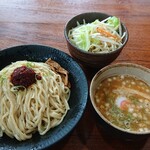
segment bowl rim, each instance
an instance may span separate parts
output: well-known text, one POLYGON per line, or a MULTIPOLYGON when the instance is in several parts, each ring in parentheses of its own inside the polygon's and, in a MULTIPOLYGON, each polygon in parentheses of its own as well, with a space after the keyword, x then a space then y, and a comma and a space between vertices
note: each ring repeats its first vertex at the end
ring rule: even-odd
POLYGON ((64 35, 66 40, 71 46, 75 48, 80 52, 84 54, 87 54, 95 56, 102 55, 110 55, 119 51, 126 45, 129 39, 129 32, 125 24, 121 21, 120 22, 121 24, 124 28, 126 33, 125 40, 121 46, 122 47, 117 48, 117 49, 108 53, 98 53, 88 52, 81 49, 77 47, 73 44, 72 43, 69 39, 68 36, 66 29, 69 23, 73 20, 80 16, 83 16, 89 14, 89 15, 92 14, 105 15, 109 17, 114 16, 114 15, 107 14, 107 13, 100 12, 96 12, 92 11, 94 12, 89 12, 81 13, 76 15, 70 19, 69 19, 65 25, 64 31, 64 35))
MULTIPOLYGON (((118 130, 119 131, 123 131, 121 132, 135 135, 146 135, 150 134, 150 130, 146 132, 139 132, 126 130, 112 123, 104 117, 100 111, 97 109, 99 108, 97 108, 92 95, 93 95, 92 92, 93 84, 98 76, 99 76, 106 71, 112 68, 123 66, 127 66, 128 68, 128 66, 140 69, 141 70, 148 72, 150 75, 150 69, 146 67, 135 63, 121 62, 119 63, 111 64, 107 66, 104 67, 97 72, 92 79, 91 82, 89 89, 90 90, 89 94, 90 96, 90 100, 94 109, 100 118, 106 123, 112 127, 118 130)), ((109 78, 107 77, 103 79, 109 78)))

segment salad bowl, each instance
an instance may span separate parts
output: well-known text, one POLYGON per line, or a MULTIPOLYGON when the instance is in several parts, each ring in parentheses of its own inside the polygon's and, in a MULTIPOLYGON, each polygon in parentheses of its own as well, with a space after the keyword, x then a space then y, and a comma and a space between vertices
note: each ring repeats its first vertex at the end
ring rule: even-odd
MULTIPOLYGON (((128 40, 129 35, 126 26, 122 23, 118 17, 112 16, 104 13, 98 12, 86 12, 88 13, 83 13, 76 16, 70 19, 67 23, 64 30, 64 34, 67 44, 70 54, 80 63, 88 67, 97 68, 101 68, 109 64, 116 59, 126 44, 128 40), (87 48, 83 49, 82 47, 92 44, 91 40, 94 40, 90 37, 94 35, 86 35, 86 32, 87 32, 90 33, 91 31, 84 29, 85 31, 82 35, 78 35, 81 33, 74 33, 79 37, 73 37, 73 35, 69 35, 73 32, 72 30, 86 24, 94 24, 95 26, 96 22, 99 22, 105 24, 105 20, 108 20, 110 17, 112 22, 113 23, 111 24, 116 26, 116 21, 114 20, 112 20, 112 17, 119 20, 118 23, 119 29, 115 29, 118 30, 120 30, 121 38, 122 38, 121 41, 120 45, 113 50, 109 49, 109 51, 103 51, 103 49, 102 49, 98 52, 90 52, 91 46, 89 50, 85 49, 87 48), (89 43, 87 43, 87 39, 91 39, 89 41, 89 43), (73 41, 78 40, 76 43, 73 41)), ((106 37, 102 37, 105 40, 108 36, 108 34, 111 34, 107 31, 102 31, 104 36, 106 37)), ((102 44, 102 43, 106 44, 110 43, 110 42, 106 40, 105 43, 100 41, 99 39, 95 39, 98 41, 99 40, 100 42, 98 46, 102 44)), ((102 32, 99 36, 101 39, 102 32)), ((108 44, 108 48, 104 48, 106 49, 110 48, 108 44)), ((109 37, 111 38, 107 40, 111 40, 112 37, 109 37)), ((96 32, 95 36, 97 34, 96 32)))

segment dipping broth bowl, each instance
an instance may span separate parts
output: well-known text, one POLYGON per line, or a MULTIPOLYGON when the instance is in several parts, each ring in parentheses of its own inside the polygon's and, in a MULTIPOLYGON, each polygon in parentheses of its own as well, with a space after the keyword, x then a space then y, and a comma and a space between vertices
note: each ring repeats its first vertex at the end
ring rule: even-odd
POLYGON ((135 121, 138 125, 143 123, 141 122, 144 121, 150 124, 150 120, 148 116, 148 112, 150 112, 150 77, 150 69, 147 68, 137 64, 129 63, 118 63, 110 65, 109 65, 103 68, 96 73, 91 82, 90 87, 90 99, 93 107, 99 119, 103 121, 107 126, 113 129, 119 133, 123 135, 127 135, 127 137, 135 137, 146 136, 146 137, 150 135, 150 128, 148 125, 144 127, 142 124, 140 127, 140 129, 135 130, 131 130, 130 126, 132 122, 131 119, 135 121), (113 115, 119 115, 121 111, 126 113, 125 115, 122 113, 120 114, 123 115, 119 118, 121 123, 126 123, 126 125, 130 127, 128 128, 123 128, 117 125, 116 126, 115 120, 116 119, 112 120, 109 118, 114 118, 113 115), (119 84, 117 80, 117 76, 123 79, 125 79, 125 77, 134 77, 134 79, 138 79, 136 83, 136 80, 130 80, 130 79, 122 81, 122 83, 119 88, 119 90, 117 87, 119 84), (101 92, 99 91, 103 91, 99 97, 96 97, 96 91, 101 92), (109 104, 110 98, 110 93, 111 95, 112 101, 114 104, 109 104), (115 91, 116 93, 118 89, 120 94, 116 96, 115 95, 115 91), (127 105, 122 105, 125 101, 128 102, 127 105), (113 92, 109 89, 113 86, 113 92), (111 85, 110 87, 106 86, 107 83, 111 85), (135 95, 141 96, 136 98, 135 99, 135 95), (137 122, 138 117, 141 121, 137 122), (108 117, 107 115, 108 114, 112 117, 108 117), (146 84, 148 88, 146 90, 146 84), (102 112, 104 109, 105 113, 102 112), (104 82, 105 80, 105 85, 104 86, 104 82), (109 107, 107 110, 107 106, 109 107), (144 115, 141 111, 143 111, 144 115), (105 96, 101 95, 104 94, 105 96), (108 82, 106 82, 107 79, 108 82), (125 116, 127 114, 126 118, 125 116), (137 111, 135 110, 138 109, 137 111), (113 113, 115 112, 116 114, 113 113))

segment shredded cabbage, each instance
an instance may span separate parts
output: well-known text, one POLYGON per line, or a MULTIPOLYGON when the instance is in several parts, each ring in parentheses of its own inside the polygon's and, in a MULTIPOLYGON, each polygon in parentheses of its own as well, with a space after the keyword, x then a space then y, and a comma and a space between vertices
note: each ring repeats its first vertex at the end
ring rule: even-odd
POLYGON ((77 21, 77 27, 74 28, 69 31, 68 36, 71 42, 79 48, 85 51, 87 51, 97 53, 105 53, 116 50, 116 49, 122 45, 122 40, 125 35, 125 33, 122 34, 122 31, 120 21, 118 17, 112 16, 114 17, 109 17, 104 20, 100 21, 98 19, 91 23, 85 23, 85 20, 83 20, 83 24, 79 24, 77 21))

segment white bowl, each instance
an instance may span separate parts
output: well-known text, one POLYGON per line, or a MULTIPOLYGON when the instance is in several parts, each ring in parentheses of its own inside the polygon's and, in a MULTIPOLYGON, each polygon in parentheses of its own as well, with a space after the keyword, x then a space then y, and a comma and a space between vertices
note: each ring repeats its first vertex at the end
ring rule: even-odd
POLYGON ((129 75, 134 76, 142 80, 149 85, 150 85, 150 69, 144 67, 136 64, 126 63, 117 63, 119 64, 115 64, 107 66, 103 68, 99 71, 96 73, 91 82, 90 89, 90 96, 91 102, 94 108, 98 115, 105 123, 118 130, 122 132, 137 135, 146 135, 150 134, 150 130, 147 132, 138 132, 126 130, 115 125, 106 119, 101 113, 96 106, 94 99, 95 91, 100 83, 105 79, 112 76, 117 75, 129 75))

